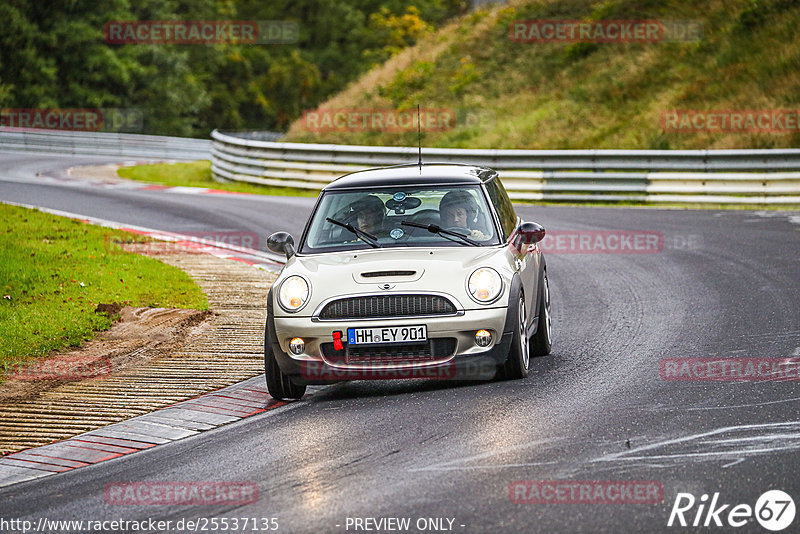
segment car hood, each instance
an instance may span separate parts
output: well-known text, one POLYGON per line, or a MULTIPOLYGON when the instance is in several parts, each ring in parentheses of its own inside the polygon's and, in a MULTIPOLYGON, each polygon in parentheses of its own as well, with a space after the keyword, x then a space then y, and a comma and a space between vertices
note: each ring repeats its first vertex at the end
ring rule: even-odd
MULTIPOLYGON (((489 266, 495 268, 506 281, 510 282, 513 273, 506 252, 503 247, 450 247, 433 249, 420 249, 400 248, 365 250, 308 256, 294 256, 287 263, 275 285, 276 288, 289 275, 303 275, 311 284, 310 302, 295 316, 311 315, 320 303, 333 297, 386 291, 392 293, 429 291, 448 294, 456 298, 464 309, 487 307, 474 302, 467 293, 466 282, 468 276, 478 267, 489 266)), ((508 299, 501 298, 495 305, 505 306, 508 299)), ((506 283, 505 293, 510 284, 506 283)))

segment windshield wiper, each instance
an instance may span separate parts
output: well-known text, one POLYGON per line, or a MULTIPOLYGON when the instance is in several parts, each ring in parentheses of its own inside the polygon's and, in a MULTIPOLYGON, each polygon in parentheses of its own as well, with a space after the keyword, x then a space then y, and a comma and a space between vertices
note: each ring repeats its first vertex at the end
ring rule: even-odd
POLYGON ((479 243, 457 232, 442 228, 435 224, 424 224, 406 221, 402 221, 401 225, 425 229, 432 233, 435 233, 444 236, 453 236, 461 239, 465 243, 474 246, 480 246, 479 243))
POLYGON ((383 248, 377 241, 377 237, 354 226, 328 217, 326 221, 342 227, 348 230, 354 234, 360 239, 374 248, 383 248))

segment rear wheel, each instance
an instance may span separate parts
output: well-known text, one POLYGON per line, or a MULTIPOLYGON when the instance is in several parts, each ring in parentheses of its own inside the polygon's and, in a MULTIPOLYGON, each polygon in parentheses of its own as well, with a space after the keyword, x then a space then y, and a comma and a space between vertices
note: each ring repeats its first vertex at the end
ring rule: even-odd
POLYGON ((272 346, 275 338, 275 333, 268 316, 266 329, 264 353, 265 359, 265 371, 266 383, 269 394, 277 400, 296 400, 302 398, 306 390, 306 384, 299 385, 292 381, 291 377, 283 373, 280 368, 274 355, 272 346))
MULTIPOLYGON (((519 379, 527 377, 529 372, 530 357, 529 348, 529 342, 526 330, 527 317, 524 296, 521 292, 517 304, 515 327, 513 333, 512 341, 508 357, 502 369, 502 377, 508 379, 519 379)), ((509 314, 513 311, 509 309, 509 314)))
POLYGON ((549 284, 546 270, 543 275, 543 279, 542 296, 539 307, 538 322, 536 333, 531 339, 531 351, 534 356, 543 356, 551 353, 552 337, 552 320, 551 313, 549 284))

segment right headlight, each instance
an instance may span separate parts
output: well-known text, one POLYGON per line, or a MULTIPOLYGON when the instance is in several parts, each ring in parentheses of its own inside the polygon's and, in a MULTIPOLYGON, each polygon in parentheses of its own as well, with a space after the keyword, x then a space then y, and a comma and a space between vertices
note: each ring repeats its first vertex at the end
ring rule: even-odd
POLYGON ((483 304, 490 303, 497 299, 501 293, 503 285, 501 277, 496 270, 488 267, 482 267, 473 271, 468 280, 468 289, 472 298, 478 302, 483 304))
POLYGON ((293 275, 286 278, 281 284, 278 295, 278 299, 279 303, 283 309, 289 312, 296 312, 303 308, 308 301, 310 294, 310 288, 309 283, 302 277, 297 275, 293 275))

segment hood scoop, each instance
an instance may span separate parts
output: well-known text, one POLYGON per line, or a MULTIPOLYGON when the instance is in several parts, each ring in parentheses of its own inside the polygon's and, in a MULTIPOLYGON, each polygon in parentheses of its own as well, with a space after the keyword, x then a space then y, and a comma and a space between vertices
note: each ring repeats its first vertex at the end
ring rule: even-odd
POLYGON ((394 283, 399 282, 412 282, 420 279, 425 270, 412 270, 390 269, 375 271, 367 271, 352 275, 356 283, 366 284, 370 284, 390 282, 394 283))
POLYGON ((416 273, 416 271, 410 270, 386 270, 382 271, 376 271, 360 273, 363 278, 373 278, 396 277, 403 277, 414 276, 416 273))

